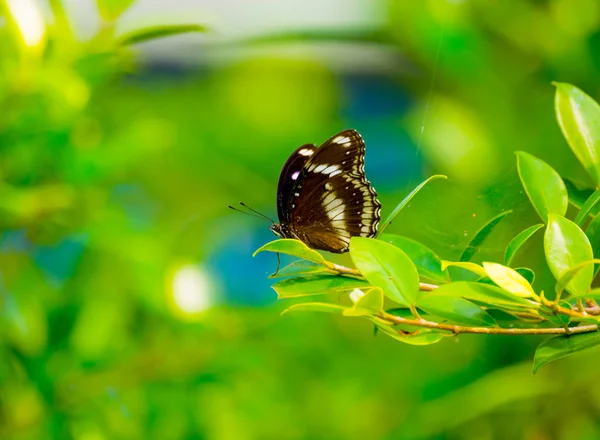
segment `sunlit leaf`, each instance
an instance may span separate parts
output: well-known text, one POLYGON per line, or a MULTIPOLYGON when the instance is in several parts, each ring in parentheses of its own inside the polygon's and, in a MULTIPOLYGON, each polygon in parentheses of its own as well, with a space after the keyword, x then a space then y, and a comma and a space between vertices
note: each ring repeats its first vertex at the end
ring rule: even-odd
POLYGON ((469 271, 477 275, 483 277, 488 276, 483 267, 475 263, 469 262, 454 262, 442 260, 442 270, 446 270, 449 267, 458 267, 469 271))
POLYGON ((136 0, 96 0, 97 7, 100 14, 102 18, 108 21, 112 21, 116 19, 130 7, 136 0))
POLYGON ((436 291, 425 293, 419 297, 418 304, 419 308, 434 316, 446 319, 453 324, 472 326, 480 326, 487 327, 497 325, 493 318, 478 306, 460 297, 454 296, 439 295, 436 288, 436 291))
POLYGON ((523 186, 534 208, 544 223, 548 223, 548 214, 553 213, 565 216, 568 205, 568 195, 565 184, 560 176, 552 167, 542 160, 520 150, 517 154, 517 163, 519 175, 523 186))
POLYGON ((443 175, 434 175, 429 178, 420 184, 400 202, 392 212, 382 224, 379 229, 378 236, 380 236, 391 223, 398 214, 411 200, 426 184, 434 180, 439 179, 447 179, 447 176, 443 175))
POLYGON ((330 272, 321 264, 306 260, 297 260, 282 268, 276 273, 269 276, 271 278, 277 278, 295 276, 317 274, 317 273, 330 272))
MULTIPOLYGON (((517 295, 508 292, 499 287, 493 285, 464 281, 460 281, 443 285, 429 293, 422 292, 419 298, 427 297, 432 294, 440 296, 458 297, 476 301, 492 306, 514 310, 533 309, 539 307, 536 303, 517 295)), ((420 308, 421 298, 418 303, 420 308)))
POLYGON ((275 283, 272 287, 277 293, 279 299, 289 298, 321 294, 347 292, 357 288, 362 289, 370 286, 363 280, 335 275, 313 275, 286 279, 275 283))
POLYGON ((582 223, 592 211, 600 200, 600 189, 594 192, 585 202, 578 213, 575 219, 575 223, 581 226, 582 223))
POLYGON ((504 217, 513 212, 510 210, 501 213, 490 220, 478 230, 469 243, 463 252, 459 260, 459 261, 464 262, 470 260, 473 255, 478 251, 480 246, 494 229, 496 226, 504 217))
POLYGON ((528 281, 520 274, 515 270, 497 263, 485 262, 483 264, 484 269, 492 281, 494 281, 498 286, 511 293, 523 297, 535 297, 537 296, 528 281))
POLYGON ((383 234, 380 239, 399 248, 407 254, 416 266, 420 276, 428 280, 439 283, 444 283, 450 280, 447 270, 442 270, 441 265, 441 259, 435 253, 435 252, 426 246, 414 240, 402 236, 391 234, 383 234))
POLYGON ((370 316, 382 310, 384 303, 384 297, 382 291, 378 288, 374 288, 365 292, 357 298, 352 308, 348 309, 344 312, 344 316, 370 316))
POLYGON ((117 39, 116 44, 123 46, 136 44, 167 37, 177 35, 189 33, 203 33, 208 30, 205 26, 194 24, 181 24, 179 25, 167 25, 155 26, 139 29, 130 33, 121 36, 117 39))
POLYGON ((319 302, 313 302, 309 303, 301 303, 293 305, 286 309, 281 313, 282 315, 289 312, 303 311, 314 312, 321 312, 337 314, 343 314, 344 311, 348 309, 348 307, 336 304, 325 303, 319 302))
POLYGON ((563 335, 552 337, 542 342, 537 348, 535 354, 533 368, 534 374, 542 366, 550 362, 598 345, 600 345, 600 332, 585 333, 567 336, 563 335))
POLYGON ((537 224, 532 226, 531 226, 521 232, 511 240, 506 249, 504 259, 504 263, 506 266, 510 266, 514 258, 517 253, 521 248, 538 230, 544 226, 544 224, 537 224))
POLYGON ((397 247, 379 240, 360 237, 352 237, 350 245, 350 255, 356 267, 367 280, 374 286, 381 288, 385 296, 402 305, 414 305, 419 289, 419 277, 417 269, 409 257, 397 247))
POLYGON ((254 252, 253 256, 254 256, 263 251, 276 252, 295 256, 312 262, 321 264, 325 262, 324 256, 309 247, 301 241, 293 239, 278 239, 264 245, 254 252))
POLYGON ((577 158, 587 171, 597 185, 600 185, 600 107, 598 103, 580 89, 570 84, 555 82, 556 89, 555 102, 555 110, 560 127, 571 149, 577 158))
MULTIPOLYGON (((593 258, 592 248, 588 239, 581 229, 573 222, 557 214, 549 214, 548 224, 544 238, 544 246, 546 258, 551 271, 557 280, 561 279, 568 271, 582 263, 592 260, 593 258)), ((588 292, 593 276, 593 267, 591 266, 585 268, 570 280, 565 289, 574 295, 582 295, 588 292)))

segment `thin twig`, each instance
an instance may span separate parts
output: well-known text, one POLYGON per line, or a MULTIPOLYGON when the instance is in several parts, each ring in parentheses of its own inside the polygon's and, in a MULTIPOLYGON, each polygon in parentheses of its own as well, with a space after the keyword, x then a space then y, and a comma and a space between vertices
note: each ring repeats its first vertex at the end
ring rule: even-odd
POLYGON ((590 325, 566 328, 509 328, 487 327, 476 327, 464 326, 433 322, 422 319, 414 319, 404 318, 389 314, 385 312, 379 312, 378 317, 395 325, 402 324, 447 331, 457 334, 463 333, 478 334, 511 335, 549 335, 572 334, 585 333, 598 331, 598 325, 590 325))
MULTIPOLYGON (((511 335, 555 335, 568 334, 566 335, 593 332, 598 331, 598 325, 593 324, 584 326, 548 328, 511 328, 489 327, 476 327, 464 326, 428 321, 422 318, 403 318, 380 311, 377 316, 382 319, 395 325, 402 324, 448 331, 457 334, 461 333, 482 334, 511 335)), ((542 296, 540 300, 542 304, 557 314, 561 314, 577 319, 588 318, 586 319, 595 318, 595 315, 600 315, 600 306, 588 307, 581 310, 575 310, 561 306, 554 301, 551 301, 542 296)), ((326 267, 331 270, 344 275, 349 275, 362 278, 361 274, 358 270, 333 263, 326 262, 326 267)), ((438 285, 426 283, 420 283, 420 291, 432 291, 438 288, 438 285)))

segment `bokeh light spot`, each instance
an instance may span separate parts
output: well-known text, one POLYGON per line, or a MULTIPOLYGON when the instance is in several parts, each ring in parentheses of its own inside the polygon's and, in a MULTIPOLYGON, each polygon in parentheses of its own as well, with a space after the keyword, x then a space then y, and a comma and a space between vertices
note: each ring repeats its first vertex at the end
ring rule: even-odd
POLYGON ((196 315, 206 310, 212 306, 214 302, 214 286, 207 273, 198 266, 190 264, 179 267, 174 273, 172 277, 172 299, 174 308, 178 315, 196 315))

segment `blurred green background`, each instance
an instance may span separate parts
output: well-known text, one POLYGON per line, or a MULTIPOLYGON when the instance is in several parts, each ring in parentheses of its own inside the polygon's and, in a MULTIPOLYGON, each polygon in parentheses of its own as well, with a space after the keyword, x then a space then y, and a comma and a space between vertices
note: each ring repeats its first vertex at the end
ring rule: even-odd
MULTIPOLYGON (((374 333, 368 324, 340 317, 305 314, 278 316, 281 309, 266 277, 277 267, 274 255, 250 256, 255 249, 273 238, 265 222, 226 209, 240 200, 274 217, 275 191, 280 168, 290 152, 302 143, 320 143, 343 128, 356 128, 367 141, 367 175, 379 192, 386 216, 409 190, 432 173, 448 174, 450 180, 431 183, 400 215, 389 230, 424 242, 446 259, 457 258, 478 228, 502 210, 512 209, 514 214, 497 228, 475 258, 482 260, 499 259, 512 235, 538 221, 518 182, 513 151, 525 150, 544 159, 570 180, 585 185, 585 177, 555 123, 552 80, 569 82, 600 99, 600 4, 595 0, 426 0, 360 0, 164 2, 147 0, 0 0, 0 439, 447 439, 600 439, 600 384, 595 350, 549 365, 533 377, 530 362, 539 337, 460 336, 426 348, 406 345, 374 333), (118 43, 134 29, 175 23, 199 23, 209 30, 128 46, 118 43)), ((536 269, 538 290, 552 284, 542 259, 540 235, 526 247, 518 262, 536 269)))

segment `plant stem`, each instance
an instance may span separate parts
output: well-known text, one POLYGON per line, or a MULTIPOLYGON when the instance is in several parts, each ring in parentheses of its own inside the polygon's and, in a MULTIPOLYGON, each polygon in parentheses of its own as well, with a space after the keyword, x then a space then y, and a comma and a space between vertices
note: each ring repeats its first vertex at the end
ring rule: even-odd
MULTIPOLYGON (((598 331, 598 325, 593 324, 584 326, 549 328, 510 328, 488 327, 472 327, 441 323, 430 321, 416 317, 412 319, 398 317, 382 311, 376 316, 393 324, 402 324, 448 331, 456 334, 463 333, 488 334, 509 335, 552 335, 585 333, 598 331)), ((584 308, 580 310, 575 310, 561 306, 555 301, 550 301, 541 295, 540 302, 544 305, 556 313, 579 319, 586 318, 588 319, 593 318, 600 319, 594 315, 599 315, 599 306, 584 308)), ((331 270, 340 274, 364 278, 357 269, 350 268, 330 262, 326 262, 326 267, 331 270)), ((438 285, 425 283, 420 282, 420 291, 432 291, 438 288, 438 285)))
POLYGON ((434 322, 423 319, 412 319, 395 316, 382 311, 378 313, 378 317, 386 321, 396 325, 401 324, 441 330, 448 331, 457 334, 463 333, 480 334, 511 335, 550 335, 573 334, 585 333, 598 331, 598 325, 592 325, 564 328, 508 328, 486 327, 475 327, 447 324, 434 322))
MULTIPOLYGON (((343 275, 348 275, 357 277, 364 278, 360 272, 356 269, 343 266, 332 262, 326 261, 324 264, 327 269, 343 275)), ((421 281, 420 286, 420 291, 431 291, 439 287, 434 284, 422 283, 421 281)))

